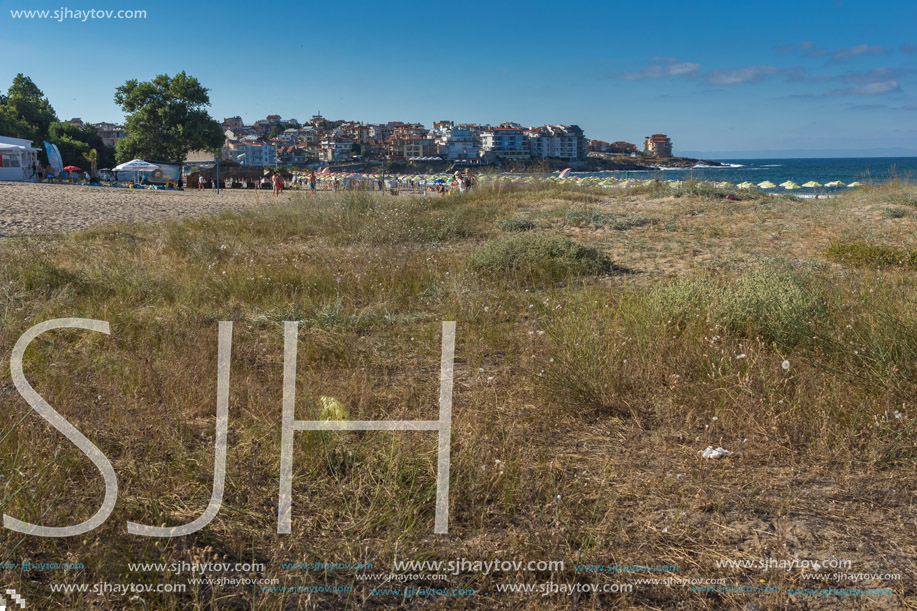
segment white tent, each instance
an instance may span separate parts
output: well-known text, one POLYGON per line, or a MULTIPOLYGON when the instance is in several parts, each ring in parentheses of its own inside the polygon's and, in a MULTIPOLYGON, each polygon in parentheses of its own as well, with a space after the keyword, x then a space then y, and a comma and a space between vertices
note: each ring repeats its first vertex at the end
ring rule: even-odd
POLYGON ((29 140, 0 136, 0 180, 13 181, 36 181, 34 167, 37 162, 38 149, 32 147, 29 140))
POLYGON ((132 172, 134 182, 139 182, 141 174, 159 169, 159 165, 152 164, 139 159, 135 159, 116 166, 113 170, 115 172, 132 172))
POLYGON ((112 169, 116 171, 129 171, 146 172, 155 170, 159 168, 159 166, 149 163, 139 159, 135 159, 121 164, 112 169))

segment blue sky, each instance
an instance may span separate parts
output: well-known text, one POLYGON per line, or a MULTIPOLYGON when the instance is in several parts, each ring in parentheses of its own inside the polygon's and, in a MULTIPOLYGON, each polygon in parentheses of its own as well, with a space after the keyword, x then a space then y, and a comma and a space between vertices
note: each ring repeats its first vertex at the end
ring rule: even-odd
POLYGON ((145 79, 186 70, 211 90, 211 114, 218 119, 239 114, 249 123, 270 113, 305 120, 320 109, 326 117, 372 122, 394 120, 424 122, 447 119, 463 122, 576 123, 592 138, 637 142, 650 133, 670 134, 678 151, 917 148, 917 4, 914 0, 738 3, 710 2, 481 2, 289 2, 178 2, 171 0, 57 0, 0 0, 0 88, 6 89, 16 72, 25 72, 44 90, 61 118, 119 121, 124 116, 112 100, 115 88, 129 78, 145 79), (10 10, 147 10, 142 20, 13 19, 10 10))

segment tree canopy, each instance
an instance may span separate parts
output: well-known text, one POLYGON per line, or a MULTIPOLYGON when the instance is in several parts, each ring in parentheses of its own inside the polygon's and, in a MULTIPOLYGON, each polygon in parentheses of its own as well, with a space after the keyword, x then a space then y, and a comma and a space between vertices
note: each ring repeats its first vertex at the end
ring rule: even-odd
POLYGON ((152 81, 142 82, 132 78, 116 90, 115 100, 127 115, 125 126, 127 137, 117 144, 117 157, 120 162, 136 158, 143 158, 177 162, 183 161, 191 150, 218 150, 225 140, 222 128, 204 109, 210 104, 208 92, 196 78, 189 76, 183 71, 172 77, 168 75, 158 75, 152 81))
POLYGON ((114 150, 104 144, 95 127, 89 126, 80 127, 68 122, 56 122, 51 124, 47 138, 49 142, 58 145, 64 165, 73 165, 89 169, 86 157, 92 150, 97 151, 96 162, 103 167, 112 167, 114 163, 114 150))
POLYGON ((30 78, 20 73, 14 77, 12 84, 1 102, 6 110, 0 112, 0 123, 4 121, 3 114, 10 120, 13 116, 19 120, 12 119, 14 129, 19 135, 3 133, 7 135, 35 140, 42 139, 47 136, 51 123, 58 121, 58 117, 50 103, 43 93, 30 78), (23 135, 21 121, 30 127, 23 135))
POLYGON ((35 129, 21 118, 13 107, 4 103, 3 99, 0 99, 0 135, 17 138, 29 139, 33 139, 35 129))

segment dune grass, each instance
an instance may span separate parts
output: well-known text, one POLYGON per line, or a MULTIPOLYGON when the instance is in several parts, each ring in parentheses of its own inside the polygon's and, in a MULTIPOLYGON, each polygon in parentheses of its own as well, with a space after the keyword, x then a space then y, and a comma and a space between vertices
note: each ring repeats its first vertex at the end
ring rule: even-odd
POLYGON ((895 256, 847 241, 852 232, 890 221, 868 211, 890 198, 905 206, 917 189, 901 185, 869 189, 817 204, 765 197, 734 204, 703 190, 655 193, 498 185, 461 196, 397 198, 361 192, 298 197, 287 203, 187 221, 102 228, 74 235, 10 240, 0 243, 0 354, 5 380, 0 385, 0 510, 21 519, 59 526, 88 518, 101 501, 103 488, 96 468, 20 399, 9 381, 9 354, 17 338, 34 323, 63 316, 109 320, 111 336, 70 329, 49 333, 32 343, 23 366, 34 389, 110 457, 120 481, 118 506, 106 524, 87 536, 43 541, 3 530, 0 562, 83 562, 85 569, 53 572, 0 571, 37 608, 218 609, 362 608, 387 604, 435 608, 641 608, 732 609, 752 602, 789 609, 800 601, 784 595, 689 593, 682 587, 636 586, 632 592, 536 598, 494 591, 502 583, 627 583, 627 576, 574 572, 573 564, 679 564, 681 578, 727 577, 728 583, 800 586, 799 573, 717 569, 715 559, 817 557, 831 554, 856 561, 856 572, 902 572, 887 609, 915 600, 917 548, 904 534, 914 522, 913 468, 917 453, 917 282, 912 265, 882 265, 911 248, 906 226, 883 241, 895 256), (276 535, 284 321, 299 322, 296 418, 319 418, 323 396, 337 398, 353 420, 437 418, 441 325, 442 320, 457 320, 449 536, 433 536, 437 446, 430 432, 296 432, 292 535, 276 535), (476 597, 416 599, 376 596, 351 571, 282 569, 284 562, 373 562, 373 572, 389 572, 395 559, 565 560, 565 571, 452 575, 447 582, 421 580, 413 586, 476 588, 476 597), (131 572, 126 562, 218 561, 265 563, 266 571, 243 576, 276 579, 280 585, 351 586, 349 594, 264 594, 259 587, 190 586, 185 594, 145 594, 138 599, 51 593, 49 583, 187 582, 175 575, 131 572), (125 521, 174 526, 200 515, 210 496, 215 418, 217 322, 234 321, 226 493, 222 509, 210 526, 190 537, 161 540, 126 535, 125 521), (577 215, 549 228, 533 222, 560 206, 602 219, 653 219, 623 231, 610 222, 590 223, 587 237, 577 215), (729 460, 705 461, 697 453, 711 443, 736 452, 729 460), (691 267, 663 267, 663 261, 694 261, 691 267))

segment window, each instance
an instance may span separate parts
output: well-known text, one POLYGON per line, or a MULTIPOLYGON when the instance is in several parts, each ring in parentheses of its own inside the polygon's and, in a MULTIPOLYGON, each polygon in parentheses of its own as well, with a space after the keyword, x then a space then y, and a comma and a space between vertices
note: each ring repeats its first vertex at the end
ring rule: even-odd
POLYGON ((8 155, 0 155, 0 167, 20 167, 20 164, 18 156, 8 155))

